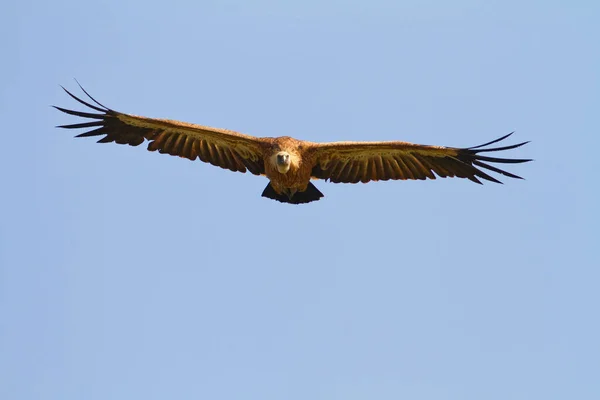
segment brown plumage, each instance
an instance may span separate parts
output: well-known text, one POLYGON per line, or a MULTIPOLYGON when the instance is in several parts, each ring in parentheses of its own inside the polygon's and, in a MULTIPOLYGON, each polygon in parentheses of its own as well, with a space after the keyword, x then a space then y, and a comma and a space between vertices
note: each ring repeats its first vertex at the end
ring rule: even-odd
POLYGON ((198 159, 219 167, 244 173, 248 171, 256 175, 265 175, 270 181, 262 195, 280 202, 298 204, 319 200, 323 195, 309 180, 324 179, 336 183, 353 183, 383 180, 419 180, 453 177, 466 178, 481 185, 480 179, 502 183, 479 168, 485 169, 513 178, 522 178, 487 163, 522 163, 532 160, 499 158, 480 155, 480 153, 502 151, 517 148, 527 143, 491 148, 485 147, 508 138, 512 133, 482 145, 469 148, 461 148, 421 145, 398 141, 380 142, 343 142, 319 143, 297 140, 291 137, 259 138, 232 131, 170 120, 149 118, 120 113, 103 106, 82 89, 95 105, 82 100, 63 88, 70 97, 99 113, 75 111, 54 106, 58 111, 92 120, 88 122, 58 126, 66 129, 83 128, 93 128, 75 137, 104 136, 97 142, 104 143, 112 142, 136 146, 148 140, 148 150, 194 160, 198 159))

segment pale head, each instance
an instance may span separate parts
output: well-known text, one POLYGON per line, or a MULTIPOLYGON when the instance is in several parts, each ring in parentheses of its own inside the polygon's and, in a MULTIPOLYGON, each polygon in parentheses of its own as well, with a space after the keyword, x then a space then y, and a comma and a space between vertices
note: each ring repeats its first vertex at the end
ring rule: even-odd
POLYGON ((290 154, 284 151, 280 151, 276 153, 275 153, 273 157, 274 157, 274 164, 275 164, 278 171, 279 172, 284 174, 288 172, 290 168, 291 163, 291 159, 290 154))

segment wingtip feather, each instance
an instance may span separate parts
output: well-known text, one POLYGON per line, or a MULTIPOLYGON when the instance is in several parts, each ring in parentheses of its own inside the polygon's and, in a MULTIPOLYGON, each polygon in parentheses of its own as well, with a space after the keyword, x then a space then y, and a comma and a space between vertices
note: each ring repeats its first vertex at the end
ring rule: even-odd
POLYGON ((100 106, 104 108, 101 108, 93 105, 79 98, 73 94, 68 90, 65 88, 61 86, 66 93, 72 98, 81 104, 82 104, 95 110, 100 112, 105 113, 110 110, 106 107, 101 105, 100 106))
POLYGON ((497 139, 496 139, 484 144, 468 148, 468 150, 471 150, 480 148, 499 142, 504 140, 509 137, 516 132, 514 131, 513 131, 509 133, 497 139))
POLYGON ((463 162, 470 164, 475 171, 475 175, 490 181, 501 184, 503 183, 484 172, 479 168, 483 168, 510 178, 523 179, 522 177, 503 170, 492 165, 484 163, 484 161, 493 163, 512 164, 523 163, 533 161, 532 159, 516 159, 492 157, 481 155, 479 153, 502 151, 515 149, 531 142, 529 141, 505 146, 490 148, 485 147, 506 139, 515 133, 514 131, 499 138, 481 145, 459 150, 460 157, 463 162))
POLYGON ((82 91, 93 101, 99 106, 104 108, 108 110, 108 107, 107 107, 100 103, 86 91, 76 78, 74 78, 74 79, 82 91))

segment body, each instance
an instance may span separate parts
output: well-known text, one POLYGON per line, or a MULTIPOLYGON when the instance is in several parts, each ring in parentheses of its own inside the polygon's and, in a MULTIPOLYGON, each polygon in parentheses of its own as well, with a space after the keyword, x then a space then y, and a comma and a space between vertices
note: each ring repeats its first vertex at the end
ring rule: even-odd
POLYGON ((315 162, 314 153, 314 146, 311 142, 302 141, 285 136, 276 138, 268 138, 268 144, 264 148, 264 160, 265 174, 270 182, 262 196, 283 202, 291 202, 297 204, 318 200, 323 195, 310 181, 315 162))
POLYGON ((289 137, 274 138, 272 144, 265 149, 265 174, 271 183, 276 192, 281 193, 288 191, 304 191, 309 183, 314 162, 311 158, 308 143, 289 137))

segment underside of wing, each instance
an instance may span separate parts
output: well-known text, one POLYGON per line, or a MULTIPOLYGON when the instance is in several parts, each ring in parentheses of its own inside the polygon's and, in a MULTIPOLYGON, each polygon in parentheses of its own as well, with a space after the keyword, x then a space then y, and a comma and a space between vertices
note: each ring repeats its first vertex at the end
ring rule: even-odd
POLYGON ((110 109, 99 103, 82 88, 82 90, 94 104, 82 100, 63 88, 67 94, 80 103, 97 112, 88 112, 76 111, 54 106, 57 109, 67 114, 89 119, 91 121, 59 126, 60 128, 73 129, 83 128, 89 130, 76 136, 81 137, 103 136, 97 143, 108 143, 127 144, 133 146, 137 146, 148 140, 148 150, 194 160, 199 159, 204 162, 233 171, 245 172, 249 171, 256 175, 264 174, 261 139, 251 136, 232 131, 169 120, 148 118, 121 113, 110 109))
POLYGON ((482 170, 483 169, 512 178, 524 179, 490 164, 492 163, 507 164, 528 162, 532 160, 489 157, 480 153, 503 151, 517 148, 529 142, 500 147, 486 147, 508 138, 512 133, 495 140, 475 147, 465 148, 419 145, 406 142, 337 142, 317 145, 316 154, 316 164, 312 171, 313 178, 327 179, 335 183, 353 183, 383 180, 415 180, 436 179, 436 175, 443 178, 450 177, 466 178, 481 185, 480 179, 502 183, 482 170))

